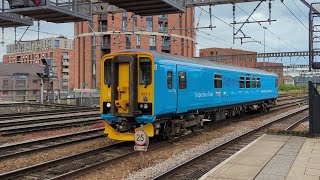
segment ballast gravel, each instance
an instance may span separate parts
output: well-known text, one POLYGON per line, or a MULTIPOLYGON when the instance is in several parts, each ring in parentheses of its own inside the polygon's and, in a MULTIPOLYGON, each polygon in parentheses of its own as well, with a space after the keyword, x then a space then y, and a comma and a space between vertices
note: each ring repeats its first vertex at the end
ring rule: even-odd
POLYGON ((258 117, 250 117, 242 121, 232 122, 232 125, 223 126, 210 131, 202 131, 193 136, 182 141, 177 141, 167 146, 158 148, 144 153, 144 165, 145 169, 140 170, 140 160, 139 153, 129 157, 122 161, 106 165, 106 166, 77 178, 77 179, 84 180, 90 179, 94 180, 103 179, 150 179, 155 176, 184 162, 193 157, 226 141, 236 137, 254 128, 269 122, 271 118, 275 117, 281 113, 290 113, 290 111, 297 108, 297 106, 284 109, 278 110, 269 114, 262 115, 258 117))
MULTIPOLYGON (((131 173, 127 179, 140 179, 138 180, 145 179, 149 179, 169 170, 172 169, 180 164, 181 164, 210 150, 218 146, 239 136, 253 130, 254 129, 260 127, 269 123, 277 119, 282 117, 286 114, 290 114, 296 110, 292 110, 282 114, 280 114, 274 117, 269 118, 263 121, 257 123, 250 127, 244 126, 242 128, 230 133, 225 134, 225 136, 221 137, 215 139, 195 147, 183 152, 182 153, 173 155, 172 157, 162 162, 157 164, 154 166, 147 168, 137 172, 137 173, 132 174, 131 173)), ((303 107, 297 108, 297 111, 299 109, 305 108, 305 106, 303 107)))

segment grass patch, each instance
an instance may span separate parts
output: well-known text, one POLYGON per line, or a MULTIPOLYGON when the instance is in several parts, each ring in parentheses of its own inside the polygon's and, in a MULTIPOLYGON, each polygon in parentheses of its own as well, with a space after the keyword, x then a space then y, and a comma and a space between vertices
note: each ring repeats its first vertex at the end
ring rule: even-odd
POLYGON ((308 92, 308 88, 307 86, 299 85, 294 86, 290 85, 280 85, 279 88, 279 93, 304 93, 308 92))

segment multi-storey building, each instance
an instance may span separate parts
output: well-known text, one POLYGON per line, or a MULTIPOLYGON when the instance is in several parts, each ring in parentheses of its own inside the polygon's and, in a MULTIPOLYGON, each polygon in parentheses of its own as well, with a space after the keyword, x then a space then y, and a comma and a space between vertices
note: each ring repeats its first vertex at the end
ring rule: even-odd
MULTIPOLYGON (((248 51, 238 50, 240 49, 224 48, 207 48, 205 49, 200 49, 200 57, 209 57, 213 56, 230 55, 250 54, 252 54, 256 55, 258 53, 256 52, 248 51)), ((214 61, 226 64, 232 64, 238 66, 249 67, 253 68, 257 66, 257 59, 255 58, 237 58, 235 59, 230 59, 216 60, 214 61)))
MULTIPOLYGON (((62 93, 67 93, 69 89, 74 89, 74 75, 72 74, 74 71, 74 52, 71 40, 66 39, 61 37, 59 38, 48 38, 58 46, 49 47, 45 48, 44 47, 38 48, 43 50, 28 51, 24 51, 17 53, 10 53, 11 51, 7 51, 7 55, 3 55, 3 63, 12 63, 33 64, 42 64, 41 59, 51 59, 52 61, 54 75, 57 77, 54 80, 54 87, 55 91, 62 93), (61 48, 60 44, 63 44, 68 41, 66 49, 64 45, 61 48), (59 41, 59 43, 55 42, 59 41)), ((14 45, 9 45, 6 47, 11 47, 14 45)), ((11 48, 6 48, 8 50, 11 48)))
POLYGON ((137 48, 153 50, 160 52, 170 53, 184 56, 193 57, 195 48, 194 29, 194 8, 188 8, 186 13, 181 15, 177 14, 141 17, 130 13, 121 13, 109 15, 94 16, 94 20, 93 23, 81 22, 75 23, 75 57, 77 60, 75 63, 75 88, 79 88, 84 83, 88 83, 87 88, 99 88, 100 84, 100 61, 103 55, 121 50, 137 48))
MULTIPOLYGON (((217 60, 213 60, 213 61, 221 63, 234 65, 239 66, 254 68, 262 69, 271 72, 276 73, 279 77, 279 81, 278 79, 279 84, 283 84, 283 64, 281 63, 262 62, 258 62, 256 58, 250 58, 244 57, 242 58, 229 59, 217 60)), ((210 60, 210 57, 225 55, 237 55, 244 54, 248 55, 252 54, 257 55, 257 52, 238 50, 240 49, 224 48, 208 48, 206 49, 200 49, 200 57, 206 57, 206 59, 210 60)))
MULTIPOLYGON (((0 99, 3 101, 13 101, 36 100, 40 100, 40 80, 37 73, 43 73, 43 66, 35 64, 6 64, 2 63, 0 66, 0 99)), ((47 84, 49 83, 44 83, 47 84)))
POLYGON ((62 36, 58 37, 54 37, 36 40, 28 41, 22 41, 16 44, 11 44, 6 46, 6 50, 7 54, 15 53, 30 52, 46 50, 51 49, 73 49, 73 41, 72 39, 68 39, 62 36))

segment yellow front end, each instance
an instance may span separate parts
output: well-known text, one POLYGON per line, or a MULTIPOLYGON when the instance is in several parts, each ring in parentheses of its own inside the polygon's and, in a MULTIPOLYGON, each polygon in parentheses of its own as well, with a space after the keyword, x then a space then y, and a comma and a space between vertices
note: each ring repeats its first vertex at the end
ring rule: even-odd
POLYGON ((144 124, 144 129, 150 138, 154 136, 154 128, 151 122, 139 122, 141 116, 152 116, 153 114, 154 95, 153 91, 154 87, 153 79, 154 75, 154 63, 152 55, 147 53, 133 52, 125 52, 123 53, 111 54, 107 55, 102 58, 101 75, 101 87, 100 110, 105 124, 105 129, 104 133, 111 139, 123 141, 134 141, 134 132, 139 128, 138 124, 144 124), (116 123, 120 123, 118 119, 130 118, 130 120, 134 120, 137 126, 133 127, 127 131, 120 131, 115 127, 123 127, 121 126, 115 126, 116 123), (147 73, 143 71, 146 64, 146 62, 150 63, 150 70, 148 69, 147 73), (130 55, 133 55, 134 59, 137 63, 132 64, 131 57, 130 55), (144 80, 144 77, 150 77, 148 81, 144 80), (137 71, 134 76, 131 71, 137 71), (146 104, 149 108, 146 109, 146 104), (118 87, 113 87, 113 85, 118 87))

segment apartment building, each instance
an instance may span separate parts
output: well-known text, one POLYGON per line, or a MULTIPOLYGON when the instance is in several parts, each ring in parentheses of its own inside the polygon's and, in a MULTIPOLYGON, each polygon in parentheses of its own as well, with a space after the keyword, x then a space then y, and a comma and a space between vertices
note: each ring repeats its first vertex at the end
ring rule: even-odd
MULTIPOLYGON (((42 65, 41 59, 50 59, 51 63, 52 63, 54 72, 56 77, 54 84, 54 88, 61 93, 65 94, 69 90, 74 88, 74 84, 75 80, 73 75, 74 69, 74 53, 72 40, 60 37, 56 38, 50 38, 39 40, 42 42, 50 42, 53 46, 44 46, 33 48, 37 50, 24 49, 22 48, 26 48, 28 43, 26 42, 25 46, 20 49, 21 51, 11 51, 11 47, 15 45, 7 45, 7 54, 3 56, 3 63, 26 64, 37 64, 42 65), (12 52, 17 52, 13 54, 12 52)), ((34 42, 30 40, 28 48, 34 42)))
POLYGON ((189 57, 193 57, 195 49, 194 14, 194 9, 189 7, 183 15, 175 14, 141 17, 128 12, 124 13, 111 14, 98 16, 94 16, 94 21, 89 26, 87 22, 81 22, 75 23, 75 56, 77 59, 75 67, 75 88, 81 88, 82 83, 88 83, 87 88, 99 88, 100 84, 100 62, 102 57, 107 54, 127 49, 134 49, 136 48, 152 50, 160 52, 170 53, 189 57))

